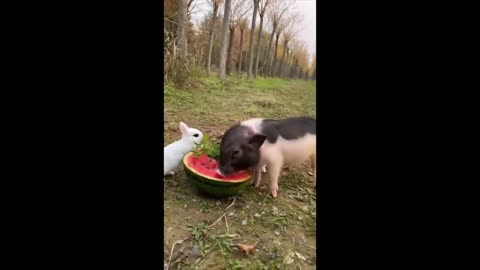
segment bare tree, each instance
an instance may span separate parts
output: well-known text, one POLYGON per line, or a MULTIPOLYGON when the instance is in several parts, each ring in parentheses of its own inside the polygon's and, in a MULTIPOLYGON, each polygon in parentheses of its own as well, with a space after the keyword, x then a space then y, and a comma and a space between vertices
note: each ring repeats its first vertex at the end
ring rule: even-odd
MULTIPOLYGON (((286 72, 288 68, 289 60, 291 52, 291 50, 289 46, 285 46, 282 58, 281 66, 279 74, 280 77, 284 77, 286 72)), ((286 43, 283 44, 288 44, 288 39, 286 43)), ((284 35, 284 42, 286 40, 284 35)))
POLYGON ((187 26, 188 22, 187 11, 187 0, 179 0, 178 5, 178 10, 177 14, 178 22, 179 25, 177 29, 177 46, 179 47, 179 51, 180 55, 185 56, 187 53, 187 26))
POLYGON ((285 25, 286 24, 282 23, 278 25, 276 34, 275 39, 275 47, 273 59, 273 67, 272 67, 270 76, 272 77, 276 75, 277 65, 277 55, 279 39, 281 34, 282 33, 285 26, 285 25))
POLYGON ((316 54, 313 54, 313 57, 310 69, 312 70, 312 73, 310 77, 311 80, 316 80, 316 69, 317 67, 316 54))
POLYGON ((243 33, 247 26, 247 20, 244 18, 242 18, 239 24, 240 32, 240 44, 239 55, 238 59, 239 63, 238 71, 241 72, 242 72, 242 64, 243 46, 243 33))
MULTIPOLYGON (((285 55, 287 46, 289 41, 294 38, 294 37, 296 33, 296 24, 300 22, 302 18, 300 14, 292 14, 288 19, 286 22, 285 29, 284 27, 283 34, 284 50, 282 58, 282 63, 285 63, 285 55)), ((280 71, 278 75, 282 75, 282 69, 278 70, 280 71)))
POLYGON ((239 24, 242 17, 248 12, 251 7, 246 6, 248 0, 231 0, 233 1, 231 11, 229 26, 230 36, 229 40, 229 44, 227 56, 227 60, 226 73, 229 76, 232 68, 231 60, 232 62, 232 54, 234 34, 236 29, 239 24))
POLYGON ((260 22, 258 35, 257 42, 256 53, 255 58, 255 62, 254 77, 256 77, 258 72, 259 56, 261 40, 261 36, 262 32, 264 17, 267 7, 270 5, 272 0, 260 0, 258 8, 258 12, 260 17, 260 22))
POLYGON ((288 77, 292 78, 293 75, 296 58, 296 54, 298 55, 300 52, 300 48, 299 44, 296 40, 292 38, 290 41, 290 45, 288 46, 286 64, 284 65, 283 74, 284 77, 288 77))
POLYGON ((253 0, 254 4, 254 8, 253 12, 252 21, 250 32, 249 53, 248 51, 249 56, 248 63, 248 74, 247 79, 252 79, 253 77, 253 71, 252 73, 253 66, 254 38, 255 26, 259 3, 260 0, 253 0))
POLYGON ((228 28, 229 20, 231 9, 231 0, 225 0, 224 16, 223 21, 223 27, 221 39, 221 45, 219 59, 219 64, 218 77, 222 80, 225 76, 227 49, 227 48, 229 40, 228 39, 228 28))
POLYGON ((291 41, 294 52, 294 60, 291 73, 291 77, 294 78, 303 78, 303 74, 305 70, 309 68, 308 52, 305 46, 305 44, 301 41, 296 39, 291 41))
POLYGON ((198 1, 192 0, 188 0, 187 7, 187 16, 190 17, 193 11, 197 5, 198 3, 198 1))
MULTIPOLYGON (((289 17, 284 18, 284 20, 280 21, 279 25, 277 27, 275 46, 275 50, 273 60, 273 67, 271 72, 271 76, 279 76, 281 69, 282 71, 284 57, 286 52, 286 46, 284 46, 282 58, 282 60, 277 66, 277 55, 279 39, 282 33, 283 34, 284 34, 286 28, 290 26, 294 20, 291 14, 289 17)), ((285 35, 283 35, 283 38, 285 41, 285 35)))
POLYGON ((213 7, 212 20, 210 28, 210 38, 208 51, 207 66, 207 74, 209 74, 211 70, 211 61, 213 48, 214 38, 214 27, 219 7, 223 1, 224 0, 210 0, 209 2, 212 6, 213 7))
MULTIPOLYGON (((273 40, 281 20, 283 16, 292 5, 295 4, 295 0, 273 0, 271 6, 267 11, 268 18, 272 24, 272 30, 269 41, 267 52, 266 62, 267 66, 266 74, 269 75, 271 71, 273 59, 272 54, 272 48, 273 40)), ((278 44, 278 37, 277 42, 278 44)), ((276 56, 276 51, 275 54, 276 56)))

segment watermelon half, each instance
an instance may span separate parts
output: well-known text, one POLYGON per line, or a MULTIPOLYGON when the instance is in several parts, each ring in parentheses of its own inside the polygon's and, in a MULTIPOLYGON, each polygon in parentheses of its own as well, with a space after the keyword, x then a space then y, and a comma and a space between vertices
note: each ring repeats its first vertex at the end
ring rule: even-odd
POLYGON ((196 187, 201 191, 215 197, 225 197, 235 195, 241 190, 247 187, 252 175, 251 171, 242 171, 226 176, 219 175, 216 171, 218 164, 216 160, 212 159, 206 155, 202 155, 197 157, 190 151, 183 159, 183 166, 187 176, 196 187))

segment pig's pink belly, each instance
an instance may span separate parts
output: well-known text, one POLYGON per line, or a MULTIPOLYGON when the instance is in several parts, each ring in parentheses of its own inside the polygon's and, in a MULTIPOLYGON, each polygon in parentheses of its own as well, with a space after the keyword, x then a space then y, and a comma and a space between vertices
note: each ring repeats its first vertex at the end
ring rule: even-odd
POLYGON ((269 160, 276 160, 280 157, 284 165, 292 165, 290 166, 298 165, 304 162, 310 158, 314 154, 316 150, 316 140, 315 136, 308 136, 298 140, 292 141, 279 140, 278 143, 280 144, 275 144, 265 145, 263 152, 267 155, 271 155, 270 156, 269 160))
POLYGON ((306 161, 310 157, 312 153, 311 152, 307 150, 300 153, 296 152, 297 153, 288 152, 287 150, 287 152, 283 154, 284 160, 284 165, 295 166, 300 164, 306 161))

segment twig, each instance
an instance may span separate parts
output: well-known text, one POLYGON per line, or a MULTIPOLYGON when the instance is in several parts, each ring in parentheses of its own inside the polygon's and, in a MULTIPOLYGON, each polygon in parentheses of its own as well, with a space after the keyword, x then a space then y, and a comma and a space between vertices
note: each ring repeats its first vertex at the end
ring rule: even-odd
POLYGON ((172 265, 174 265, 179 262, 183 259, 186 258, 186 255, 182 254, 183 255, 179 257, 181 258, 178 258, 175 262, 174 261, 172 265))
POLYGON ((170 269, 169 268, 170 262, 173 255, 173 253, 175 245, 180 244, 184 243, 182 242, 188 239, 188 237, 182 240, 179 240, 174 243, 173 243, 170 256, 169 259, 166 270, 170 269))
POLYGON ((209 228, 213 226, 221 220, 225 215, 225 212, 223 215, 219 217, 216 221, 211 224, 212 225, 207 226, 207 228, 209 228))
MULTIPOLYGON (((212 225, 207 226, 207 228, 211 228, 212 227, 216 224, 224 217, 226 217, 226 211, 232 206, 233 206, 234 203, 236 199, 236 196, 235 196, 231 204, 225 209, 225 213, 223 213, 223 215, 219 217, 216 221, 211 224, 212 225)), ((228 226, 227 224, 227 228, 228 230, 228 226)))
POLYGON ((237 196, 235 196, 233 202, 224 210, 227 211, 232 205, 233 207, 233 205, 235 201, 237 196))
MULTIPOLYGON (((210 228, 214 226, 223 218, 221 217, 226 217, 224 216, 228 213, 226 212, 224 213, 222 214, 224 215, 221 215, 216 221, 211 224, 206 227, 209 228, 210 228)), ((237 198, 236 194, 234 198, 233 197, 233 201, 225 210, 225 211, 229 210, 227 209, 233 206, 232 205, 235 203, 235 199, 237 198)))
MULTIPOLYGON (((218 244, 220 242, 216 242, 201 258, 199 258, 200 260, 193 264, 195 265, 192 266, 195 266, 199 264, 199 263, 203 261, 202 259, 206 257, 218 244)), ((168 268, 166 269, 168 270, 168 268)))
MULTIPOLYGON (((182 27, 179 23, 175 22, 164 17, 164 21, 165 20, 171 23, 178 25, 180 27, 182 27)), ((209 31, 199 30, 201 29, 195 29, 195 31, 209 33, 209 31)))
POLYGON ((223 237, 233 238, 239 236, 238 234, 225 234, 221 235, 218 235, 219 238, 225 238, 223 237))
POLYGON ((229 228, 227 220, 227 216, 224 215, 226 225, 227 229, 227 234, 229 234, 229 228))

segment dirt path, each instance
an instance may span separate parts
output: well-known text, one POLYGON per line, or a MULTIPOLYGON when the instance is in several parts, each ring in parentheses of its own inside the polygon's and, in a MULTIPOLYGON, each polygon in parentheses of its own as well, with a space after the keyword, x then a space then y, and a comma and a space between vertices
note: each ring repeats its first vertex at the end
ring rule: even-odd
MULTIPOLYGON (((316 269, 316 195, 308 163, 299 167, 286 169, 282 173, 279 185, 279 195, 275 200, 270 196, 268 190, 268 178, 264 175, 261 188, 250 187, 235 197, 219 199, 206 197, 198 192, 190 183, 183 172, 166 179, 164 183, 164 236, 165 266, 170 261, 169 269, 316 269), (255 245, 255 253, 248 256, 238 248, 236 244, 255 245), (209 226, 225 213, 227 217, 210 227, 209 226), (171 253, 173 243, 185 239, 182 243, 175 246, 173 253, 171 253)), ((306 115, 315 116, 315 86, 313 82, 258 79, 250 83, 239 79, 220 83, 214 78, 206 78, 195 90, 179 91, 167 86, 165 94, 165 145, 178 139, 180 135, 177 126, 180 120, 218 140, 229 126, 252 117, 266 117, 279 118, 291 116, 306 115)))

